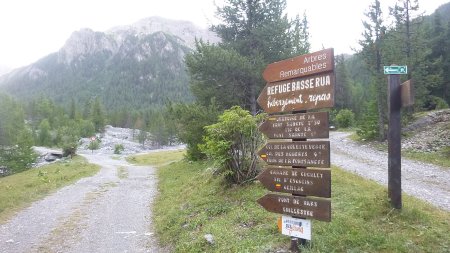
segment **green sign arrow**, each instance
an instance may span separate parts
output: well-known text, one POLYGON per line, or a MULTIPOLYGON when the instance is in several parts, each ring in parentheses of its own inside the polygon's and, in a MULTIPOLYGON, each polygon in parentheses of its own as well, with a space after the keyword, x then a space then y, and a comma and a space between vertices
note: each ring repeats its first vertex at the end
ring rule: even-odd
POLYGON ((384 74, 388 74, 386 75, 393 74, 407 74, 407 66, 384 66, 384 74))

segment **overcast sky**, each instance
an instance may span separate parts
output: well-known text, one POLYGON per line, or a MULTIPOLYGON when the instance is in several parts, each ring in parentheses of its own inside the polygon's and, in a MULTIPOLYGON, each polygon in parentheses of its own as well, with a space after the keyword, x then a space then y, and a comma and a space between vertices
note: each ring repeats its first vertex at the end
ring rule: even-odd
MULTIPOLYGON (((72 32, 86 27, 98 31, 104 31, 115 26, 131 24, 143 18, 155 15, 173 19, 189 20, 200 26, 205 28, 212 24, 218 22, 214 19, 215 11, 214 2, 220 5, 223 0, 1 0, 0 5, 0 66, 2 65, 14 68, 27 65, 61 48, 72 32)), ((292 17, 305 11, 310 24, 310 32, 313 51, 331 47, 335 48, 335 54, 346 53, 352 53, 351 47, 357 47, 357 41, 361 38, 362 26, 361 22, 368 7, 373 0, 287 0, 288 5, 287 10, 288 15, 292 17)), ((419 0, 421 10, 428 14, 432 13, 436 8, 450 0, 419 0)), ((395 4, 396 0, 381 0, 385 15, 387 16, 387 7, 395 4)))

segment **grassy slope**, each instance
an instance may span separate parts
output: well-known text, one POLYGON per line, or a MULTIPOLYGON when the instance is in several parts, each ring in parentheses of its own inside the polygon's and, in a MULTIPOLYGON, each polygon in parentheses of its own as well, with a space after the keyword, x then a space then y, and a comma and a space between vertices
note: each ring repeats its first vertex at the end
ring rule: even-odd
POLYGON ((0 223, 6 221, 14 212, 43 197, 57 189, 74 182, 81 178, 94 175, 99 169, 98 165, 89 164, 83 157, 77 156, 71 160, 58 162, 38 168, 29 170, 16 174, 2 178, 0 178, 0 223))
MULTIPOLYGON (((289 238, 279 233, 276 226, 276 220, 279 215, 267 212, 257 204, 256 200, 268 192, 257 182, 247 186, 225 188, 220 177, 214 176, 207 163, 190 163, 182 161, 159 168, 158 172, 160 194, 154 205, 155 224, 157 232, 163 244, 171 244, 176 252, 271 252, 281 248, 288 248, 289 238), (208 244, 204 238, 204 234, 213 234, 215 242, 213 246, 208 244)), ((405 195, 403 211, 390 209, 385 188, 373 182, 336 168, 332 168, 332 223, 313 221, 313 242, 302 251, 305 252, 450 252, 450 213, 432 208, 429 204, 405 195)))
POLYGON ((147 165, 160 166, 176 161, 180 160, 184 157, 185 153, 185 150, 173 150, 169 151, 164 151, 147 154, 141 155, 136 155, 127 157, 126 160, 131 163, 138 165, 147 165))

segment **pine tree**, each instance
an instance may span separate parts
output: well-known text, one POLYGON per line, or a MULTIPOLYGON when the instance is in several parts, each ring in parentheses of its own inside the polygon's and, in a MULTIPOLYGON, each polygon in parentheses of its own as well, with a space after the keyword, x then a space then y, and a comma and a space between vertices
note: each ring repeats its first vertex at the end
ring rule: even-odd
POLYGON ((363 23, 365 29, 363 33, 363 39, 359 42, 362 47, 362 51, 360 53, 364 59, 372 75, 372 83, 375 87, 375 93, 377 106, 378 120, 378 140, 384 140, 386 135, 385 131, 386 99, 386 90, 382 70, 382 44, 384 40, 384 36, 387 28, 383 25, 384 21, 383 20, 380 2, 379 0, 375 0, 369 7, 369 11, 365 14, 367 18, 363 23))
POLYGON ((95 129, 95 131, 99 132, 103 132, 106 122, 105 113, 102 105, 99 98, 97 97, 96 97, 92 105, 91 112, 91 119, 94 125, 95 129))
POLYGON ((265 83, 261 74, 267 64, 289 57, 293 54, 304 53, 303 51, 309 50, 307 23, 306 16, 301 20, 297 19, 290 21, 284 13, 287 3, 283 0, 226 0, 223 5, 217 9, 217 15, 221 23, 211 27, 222 39, 221 45, 217 46, 199 43, 196 49, 186 61, 191 78, 191 86, 195 95, 201 104, 207 105, 211 98, 216 98, 219 105, 226 109, 234 105, 240 105, 255 114, 257 110, 256 98, 265 83), (239 94, 241 97, 231 97, 231 94, 239 94), (228 94, 228 99, 221 99, 228 94))

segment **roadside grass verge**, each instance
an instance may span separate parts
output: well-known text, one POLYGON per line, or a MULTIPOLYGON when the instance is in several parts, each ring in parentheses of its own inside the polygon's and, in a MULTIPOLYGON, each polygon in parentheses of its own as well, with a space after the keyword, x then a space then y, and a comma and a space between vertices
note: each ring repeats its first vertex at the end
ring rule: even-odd
POLYGON ((99 166, 90 164, 82 156, 76 156, 72 159, 58 162, 37 168, 32 169, 6 177, 0 178, 0 223, 4 223, 9 218, 17 211, 25 207, 34 201, 40 199, 59 188, 70 184, 84 177, 92 176, 99 171, 99 166))
POLYGON ((403 150, 402 153, 406 158, 413 160, 429 163, 440 166, 450 169, 450 157, 446 153, 450 151, 444 150, 442 150, 434 152, 421 152, 409 150, 403 150))
MULTIPOLYGON (((402 151, 402 156, 408 159, 422 162, 444 167, 446 168, 450 168, 450 160, 449 156, 450 152, 450 147, 446 147, 448 148, 443 148, 435 152, 421 152, 412 150, 404 149, 402 151)), ((387 152, 388 149, 387 142, 369 141, 363 140, 355 133, 350 134, 349 138, 353 141, 363 144, 369 145, 373 148, 377 150, 387 152)))
POLYGON ((137 165, 145 165, 160 166, 176 161, 178 161, 184 158, 185 154, 185 150, 181 150, 174 150, 160 151, 146 154, 136 155, 126 157, 126 160, 130 163, 137 165))
MULTIPOLYGON (((268 192, 257 182, 242 186, 225 186, 221 177, 214 174, 208 163, 179 161, 159 168, 158 173, 160 194, 153 206, 155 228, 162 245, 170 245, 175 252, 275 252, 289 247, 290 238, 278 232, 276 220, 280 215, 267 212, 255 202, 268 192), (204 237, 207 233, 214 236, 214 244, 209 244, 204 237)), ((403 211, 391 209, 388 201, 386 189, 374 182, 333 167, 332 172, 332 222, 313 221, 312 242, 304 247, 301 252, 450 252, 450 213, 434 208, 429 204, 412 197, 404 196, 403 211)))

